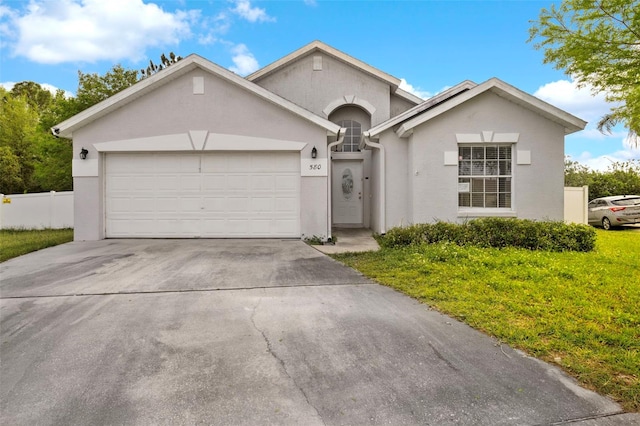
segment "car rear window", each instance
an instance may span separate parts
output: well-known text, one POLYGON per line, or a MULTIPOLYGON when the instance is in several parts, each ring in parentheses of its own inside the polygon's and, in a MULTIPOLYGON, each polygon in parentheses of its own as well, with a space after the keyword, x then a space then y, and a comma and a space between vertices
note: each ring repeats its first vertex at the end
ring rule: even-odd
POLYGON ((630 198, 626 198, 617 200, 613 200, 610 202, 614 205, 623 206, 631 206, 640 205, 640 197, 628 197, 630 198))

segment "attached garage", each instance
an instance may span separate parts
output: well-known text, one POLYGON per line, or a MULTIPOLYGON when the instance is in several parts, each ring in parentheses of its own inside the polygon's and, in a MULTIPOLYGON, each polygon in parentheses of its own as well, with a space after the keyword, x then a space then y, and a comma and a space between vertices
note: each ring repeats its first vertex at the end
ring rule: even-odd
POLYGON ((341 127, 197 55, 191 55, 61 123, 52 130, 58 137, 73 139, 73 152, 80 153, 72 161, 74 184, 74 239, 78 241, 110 238, 328 238, 330 230, 327 140, 335 140, 343 133, 341 127))
POLYGON ((106 238, 197 238, 201 237, 260 238, 268 237, 299 238, 301 234, 300 225, 300 152, 269 152, 259 151, 243 152, 216 151, 201 153, 107 153, 105 164, 105 192, 106 238))

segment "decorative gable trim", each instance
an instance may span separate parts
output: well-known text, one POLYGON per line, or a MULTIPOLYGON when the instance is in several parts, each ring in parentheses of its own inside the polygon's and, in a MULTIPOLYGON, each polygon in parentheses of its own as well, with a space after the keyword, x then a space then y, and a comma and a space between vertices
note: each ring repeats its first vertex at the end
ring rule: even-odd
POLYGON ((193 130, 186 133, 164 135, 96 143, 92 145, 97 151, 102 153, 115 152, 172 152, 195 151, 300 151, 308 144, 304 142, 235 135, 211 133, 205 130, 193 130))
POLYGON ((519 139, 520 133, 495 133, 492 131, 484 131, 480 133, 473 133, 469 134, 465 133, 456 133, 456 139, 458 143, 517 143, 519 139))
POLYGON ((323 109, 323 113, 326 118, 334 111, 338 108, 347 105, 355 105, 360 107, 367 111, 372 117, 376 110, 376 109, 372 104, 365 100, 359 98, 354 95, 346 95, 335 100, 331 102, 328 106, 323 109))

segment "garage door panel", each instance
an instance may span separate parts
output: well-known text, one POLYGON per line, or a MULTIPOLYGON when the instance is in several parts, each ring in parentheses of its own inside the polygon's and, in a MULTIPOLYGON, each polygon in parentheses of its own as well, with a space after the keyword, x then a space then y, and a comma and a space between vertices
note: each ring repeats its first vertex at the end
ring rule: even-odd
POLYGON ((131 180, 129 176, 113 176, 111 179, 111 190, 114 191, 120 191, 125 190, 125 191, 130 189, 131 180))
POLYGON ((239 236, 244 235, 250 232, 250 221, 247 219, 228 219, 226 222, 227 231, 228 235, 233 236, 239 236))
POLYGON ((191 174, 187 175, 180 176, 180 190, 187 192, 200 192, 201 188, 201 176, 198 174, 191 174))
POLYGON ((275 201, 275 210, 280 213, 288 213, 293 216, 297 211, 298 207, 298 199, 291 197, 278 197, 275 201))
POLYGON ((223 191, 226 187, 226 175, 218 174, 207 174, 202 177, 203 184, 201 188, 205 191, 223 191))
POLYGON ((250 199, 246 197, 228 197, 226 200, 226 204, 227 206, 226 211, 232 213, 245 215, 249 208, 250 204, 250 199))
POLYGON ((286 233, 286 231, 297 225, 297 220, 292 218, 293 219, 286 220, 288 219, 280 219, 274 220, 274 225, 273 232, 277 234, 282 233, 286 233))
POLYGON ((260 174, 258 175, 253 175, 251 178, 251 189, 254 191, 273 191, 275 188, 275 176, 266 174, 260 174))
POLYGON ((171 154, 167 153, 145 154, 107 154, 106 169, 106 219, 107 237, 299 237, 299 186, 300 172, 299 153, 287 152, 268 153, 264 152, 215 152, 201 154, 171 154))
POLYGON ((224 173, 228 172, 227 161, 227 157, 221 153, 213 153, 203 157, 201 163, 201 169, 203 173, 224 173))
POLYGON ((225 197, 205 197, 203 201, 204 209, 210 212, 225 212, 227 204, 225 197))
POLYGON ((257 213, 264 212, 269 212, 274 211, 275 207, 274 199, 271 197, 253 197, 251 200, 251 212, 257 213))
POLYGON ((156 197, 155 202, 156 211, 160 213, 175 213, 179 211, 180 204, 179 197, 175 196, 176 197, 156 197))
POLYGON ((210 218, 203 221, 203 229, 202 236, 206 236, 215 237, 222 235, 226 232, 227 227, 226 226, 226 219, 221 218, 217 219, 212 219, 210 218))
POLYGON ((256 219, 251 222, 252 231, 254 235, 269 235, 273 233, 274 221, 272 220, 264 220, 256 219))
POLYGON ((156 189, 163 191, 180 191, 180 177, 177 175, 157 175, 156 178, 156 189))
POLYGON ((227 190, 238 191, 244 192, 249 190, 250 178, 248 175, 230 174, 232 175, 227 175, 226 188, 227 190))
POLYGON ((190 212, 194 213, 198 212, 198 213, 202 210, 201 205, 201 197, 182 197, 178 200, 179 212, 190 212))
POLYGON ((134 198, 130 200, 130 204, 131 210, 129 211, 138 212, 152 212, 156 210, 155 199, 146 197, 144 198, 134 198))
POLYGON ((277 175, 275 178, 275 191, 292 191, 297 188, 299 179, 298 176, 286 175, 277 175))
POLYGON ((173 154, 169 156, 163 155, 157 155, 154 164, 153 171, 159 173, 199 173, 200 169, 200 157, 189 154, 173 154))
POLYGON ((131 188, 137 191, 153 191, 155 186, 155 180, 154 176, 140 176, 139 178, 128 182, 131 188))
POLYGON ((111 213, 130 212, 132 208, 131 197, 112 197, 111 200, 107 214, 108 215, 111 213))

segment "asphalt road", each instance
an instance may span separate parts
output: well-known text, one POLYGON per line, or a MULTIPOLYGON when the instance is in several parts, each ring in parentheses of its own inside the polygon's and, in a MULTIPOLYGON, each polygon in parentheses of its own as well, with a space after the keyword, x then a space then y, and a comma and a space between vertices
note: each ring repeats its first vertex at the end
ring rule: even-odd
POLYGON ((3 425, 195 424, 240 425, 288 424, 299 425, 419 424, 424 425, 543 425, 581 420, 584 425, 633 425, 639 417, 621 414, 618 404, 580 387, 559 370, 512 349, 393 290, 377 285, 299 241, 255 240, 107 240, 95 242, 75 242, 37 252, 0 264, 0 406, 3 425))

